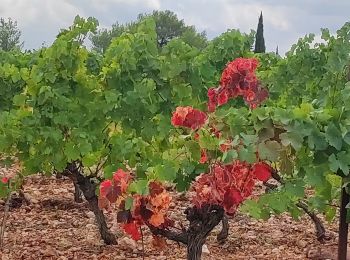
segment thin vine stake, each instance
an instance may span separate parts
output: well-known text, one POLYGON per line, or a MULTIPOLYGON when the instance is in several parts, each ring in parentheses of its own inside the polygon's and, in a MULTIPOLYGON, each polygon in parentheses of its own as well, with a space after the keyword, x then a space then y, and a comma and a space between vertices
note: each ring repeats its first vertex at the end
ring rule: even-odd
POLYGON ((0 231, 0 248, 1 252, 3 250, 4 240, 4 235, 6 224, 6 222, 10 206, 10 200, 12 196, 12 192, 10 192, 7 197, 4 210, 4 214, 2 220, 0 231))
POLYGON ((142 245, 142 260, 146 259, 145 258, 144 242, 144 237, 141 225, 140 227, 140 231, 141 237, 142 241, 141 239, 142 245))
POLYGON ((339 232, 338 253, 338 260, 346 260, 347 256, 347 252, 348 232, 348 228, 349 224, 347 222, 347 209, 346 207, 349 203, 349 199, 350 195, 349 195, 346 190, 346 186, 342 188, 341 200, 340 215, 339 228, 339 232))

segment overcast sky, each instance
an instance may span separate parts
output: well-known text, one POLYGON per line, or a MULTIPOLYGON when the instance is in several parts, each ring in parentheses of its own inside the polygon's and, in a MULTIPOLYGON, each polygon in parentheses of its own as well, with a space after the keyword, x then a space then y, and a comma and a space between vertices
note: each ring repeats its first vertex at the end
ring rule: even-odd
POLYGON ((350 0, 236 0, 109 0, 0 0, 0 17, 10 17, 16 20, 22 32, 22 39, 25 43, 25 48, 39 48, 43 42, 50 44, 54 39, 60 28, 64 28, 70 25, 77 14, 86 17, 92 16, 98 19, 101 27, 107 27, 117 21, 122 23, 135 20, 138 14, 155 10, 170 10, 174 12, 189 25, 195 25, 199 31, 205 30, 210 39, 232 28, 239 29, 243 32, 248 32, 252 29, 256 30, 258 17, 262 10, 264 18, 264 33, 267 50, 273 52, 278 44, 280 53, 287 51, 298 38, 312 32, 319 36, 321 28, 328 28, 333 32, 340 28, 346 21, 350 21, 350 0))

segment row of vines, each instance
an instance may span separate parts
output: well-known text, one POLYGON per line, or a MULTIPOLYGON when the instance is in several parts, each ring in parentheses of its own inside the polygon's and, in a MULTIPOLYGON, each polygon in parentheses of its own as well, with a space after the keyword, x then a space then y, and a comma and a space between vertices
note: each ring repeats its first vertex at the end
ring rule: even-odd
POLYGON ((101 236, 107 244, 116 243, 116 237, 108 230, 103 213, 103 208, 112 208, 118 212, 118 221, 123 229, 136 240, 140 239, 140 226, 147 226, 158 240, 168 238, 187 245, 188 259, 200 259, 203 244, 210 231, 228 216, 234 215, 238 208, 254 217, 266 219, 271 215, 287 212, 297 219, 305 212, 324 213, 328 221, 333 220, 341 191, 348 192, 350 157, 350 23, 345 24, 334 36, 326 29, 322 30, 322 43, 314 43, 313 34, 299 40, 283 58, 272 54, 255 54, 251 52, 254 34, 243 34, 235 30, 231 30, 212 40, 205 49, 199 50, 178 39, 171 40, 166 46, 159 48, 156 41, 155 22, 150 19, 142 20, 134 33, 125 33, 114 39, 103 55, 92 52, 84 44, 88 35, 95 32, 98 25, 96 20, 76 17, 73 25, 66 30, 62 30, 52 45, 32 52, 9 52, 0 54, 0 150, 2 163, 6 164, 15 158, 21 164, 21 173, 10 178, 4 177, 0 183, 0 196, 6 197, 12 190, 20 189, 24 176, 40 172, 49 175, 58 172, 70 178, 81 191, 95 214, 101 236), (166 188, 170 185, 175 186, 178 191, 191 191, 191 207, 184 212, 189 223, 180 229, 167 215, 171 198, 166 188), (258 198, 249 198, 257 182, 263 182, 269 190, 258 198))

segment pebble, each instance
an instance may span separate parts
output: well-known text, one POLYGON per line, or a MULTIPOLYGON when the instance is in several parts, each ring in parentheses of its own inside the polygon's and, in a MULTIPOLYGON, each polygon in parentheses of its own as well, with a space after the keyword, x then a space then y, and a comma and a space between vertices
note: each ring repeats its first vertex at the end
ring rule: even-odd
POLYGON ((202 247, 202 253, 206 254, 210 254, 210 252, 206 244, 205 243, 202 247))
POLYGON ((297 245, 297 246, 301 248, 305 248, 307 245, 308 244, 305 240, 299 239, 299 241, 298 239, 296 243, 297 245))
POLYGON ((85 227, 89 229, 92 228, 94 228, 94 225, 92 224, 87 224, 85 227))
POLYGON ((279 253, 280 249, 279 251, 279 248, 275 248, 270 251, 274 254, 279 253))
POLYGON ((33 193, 35 196, 40 196, 41 194, 41 192, 37 190, 34 190, 33 193))
POLYGON ((94 220, 95 216, 94 213, 92 211, 88 211, 84 214, 89 218, 93 218, 94 220))
POLYGON ((136 251, 133 252, 137 252, 137 244, 133 239, 126 237, 121 238, 118 242, 119 246, 126 248, 128 248, 136 251))
POLYGON ((38 204, 39 202, 39 200, 33 198, 29 201, 33 204, 38 204))

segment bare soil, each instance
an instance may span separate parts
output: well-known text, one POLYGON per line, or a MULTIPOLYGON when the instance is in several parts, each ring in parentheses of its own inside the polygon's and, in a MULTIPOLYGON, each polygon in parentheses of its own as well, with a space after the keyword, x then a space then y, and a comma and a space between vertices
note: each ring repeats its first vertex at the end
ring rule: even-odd
MULTIPOLYGON (((4 250, 0 254, 2 260, 33 259, 75 259, 79 260, 88 259, 142 259, 143 255, 145 259, 186 259, 186 248, 182 245, 167 241, 168 246, 162 250, 153 248, 151 241, 152 237, 148 230, 144 229, 144 251, 140 241, 136 243, 124 235, 118 228, 115 215, 111 212, 106 212, 108 223, 111 229, 118 237, 119 245, 107 246, 100 239, 92 212, 88 208, 87 202, 75 203, 73 197, 74 186, 67 178, 58 179, 54 177, 32 176, 25 179, 24 192, 31 204, 19 203, 11 208, 6 226, 4 250)), ((216 236, 222 227, 217 227, 208 238, 206 245, 209 251, 203 254, 204 260, 251 259, 336 259, 337 245, 337 223, 324 223, 330 240, 323 244, 316 240, 314 226, 310 219, 306 216, 296 221, 286 214, 276 217, 271 217, 267 222, 253 219, 239 212, 235 217, 229 220, 230 231, 229 236, 225 244, 221 245, 216 241, 216 236)), ((170 215, 178 222, 183 221, 183 213, 188 201, 175 193, 170 215)), ((0 213, 3 214, 4 202, 0 201, 0 213)))

